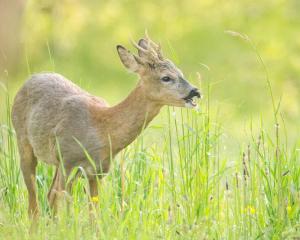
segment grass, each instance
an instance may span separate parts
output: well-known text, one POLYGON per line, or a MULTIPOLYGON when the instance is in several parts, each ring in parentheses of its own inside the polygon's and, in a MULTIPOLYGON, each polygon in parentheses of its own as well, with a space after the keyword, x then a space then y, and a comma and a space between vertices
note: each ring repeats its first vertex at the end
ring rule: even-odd
MULTIPOLYGON (((146 129, 138 139, 121 153, 113 162, 111 170, 101 182, 100 191, 95 212, 95 223, 91 224, 89 217, 89 208, 85 176, 79 179, 73 184, 70 208, 62 207, 55 219, 51 219, 46 197, 54 172, 52 167, 39 163, 37 180, 39 204, 41 216, 35 233, 29 234, 31 222, 27 215, 27 193, 20 170, 15 136, 10 117, 11 104, 9 94, 6 93, 6 111, 0 130, 0 239, 283 239, 300 239, 300 139, 292 145, 287 143, 288 137, 285 130, 284 120, 277 115, 279 111, 272 96, 274 115, 274 132, 266 132, 262 117, 260 127, 256 129, 250 124, 249 129, 250 135, 249 140, 239 150, 239 154, 225 155, 226 138, 223 133, 224 126, 220 125, 218 114, 210 110, 211 85, 207 82, 205 88, 207 96, 203 102, 201 111, 167 108, 160 116, 164 125, 153 125, 146 129), (157 137, 155 141, 149 141, 153 136, 157 137)), ((270 93, 272 93, 269 79, 267 79, 270 93)))
MULTIPOLYGON (((95 239, 100 235, 102 239, 254 239, 280 239, 284 237, 300 236, 299 228, 300 208, 299 202, 300 174, 299 142, 289 149, 280 133, 281 128, 275 127, 275 134, 268 134, 262 129, 251 140, 249 144, 239 155, 224 159, 220 149, 223 143, 221 126, 213 120, 205 109, 201 112, 185 110, 176 110, 169 108, 165 114, 167 125, 158 127, 154 126, 144 132, 142 136, 116 159, 111 170, 101 183, 99 198, 99 209, 96 215, 97 231, 95 226, 90 225, 88 214, 88 199, 84 190, 87 181, 83 178, 78 180, 72 190, 72 204, 69 210, 62 208, 54 222, 50 217, 46 197, 53 173, 53 168, 42 164, 39 165, 37 182, 39 195, 39 202, 42 213, 37 232, 33 235, 33 239, 95 239), (152 144, 146 144, 145 140, 152 131, 157 131, 163 138, 152 144)), ((7 107, 7 125, 1 124, 0 186, 1 192, 0 239, 31 239, 28 230, 30 222, 27 216, 27 193, 20 173, 15 135, 10 123, 10 107, 7 107)))

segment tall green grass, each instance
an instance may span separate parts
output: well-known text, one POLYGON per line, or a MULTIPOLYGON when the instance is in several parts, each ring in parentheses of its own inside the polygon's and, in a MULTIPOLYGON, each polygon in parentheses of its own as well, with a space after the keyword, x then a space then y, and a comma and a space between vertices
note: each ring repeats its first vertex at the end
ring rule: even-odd
POLYGON ((98 207, 95 220, 96 224, 90 224, 88 205, 88 197, 85 193, 86 181, 84 177, 77 180, 72 189, 72 200, 70 209, 61 208, 55 220, 51 219, 46 199, 47 192, 53 175, 53 168, 39 163, 37 182, 41 212, 40 222, 36 233, 29 234, 30 221, 27 216, 27 192, 20 173, 15 135, 11 125, 10 112, 11 105, 7 95, 7 110, 5 123, 1 124, 0 173, 0 206, 0 239, 78 239, 162 239, 275 239, 299 237, 300 199, 300 173, 299 142, 289 148, 284 137, 284 130, 278 122, 274 128, 274 133, 267 133, 263 128, 256 130, 251 129, 252 137, 238 155, 224 158, 222 148, 226 139, 222 134, 220 124, 216 122, 209 110, 209 98, 205 100, 202 111, 178 110, 169 107, 163 114, 165 125, 150 127, 114 161, 111 170, 101 182, 98 207), (147 136, 153 133, 162 137, 153 143, 147 142, 147 136))

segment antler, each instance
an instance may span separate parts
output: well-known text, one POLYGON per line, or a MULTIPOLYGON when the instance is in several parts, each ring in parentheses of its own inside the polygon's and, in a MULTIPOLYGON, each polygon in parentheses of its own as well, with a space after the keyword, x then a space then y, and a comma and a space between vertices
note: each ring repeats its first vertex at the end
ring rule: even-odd
POLYGON ((152 62, 150 63, 154 63, 158 61, 162 61, 163 59, 163 58, 160 45, 158 43, 158 45, 149 38, 147 31, 145 31, 145 40, 147 43, 147 47, 145 48, 141 47, 141 46, 131 39, 133 46, 143 53, 143 58, 146 58, 146 60, 152 62))
POLYGON ((163 60, 163 54, 162 56, 161 46, 160 44, 156 44, 155 42, 151 40, 148 34, 148 32, 149 31, 145 30, 145 37, 148 43, 148 45, 150 45, 155 51, 157 55, 160 60, 163 60))

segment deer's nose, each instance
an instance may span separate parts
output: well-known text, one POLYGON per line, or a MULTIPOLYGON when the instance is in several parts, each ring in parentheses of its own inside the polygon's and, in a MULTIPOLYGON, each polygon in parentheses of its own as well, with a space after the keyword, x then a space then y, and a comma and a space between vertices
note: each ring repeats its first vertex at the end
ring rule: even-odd
POLYGON ((198 89, 197 88, 193 88, 189 93, 188 96, 187 96, 183 99, 187 100, 192 99, 194 97, 202 98, 201 97, 201 95, 198 89))
POLYGON ((192 98, 196 96, 196 97, 201 98, 201 95, 198 89, 196 88, 194 88, 190 91, 189 96, 191 98, 192 98))

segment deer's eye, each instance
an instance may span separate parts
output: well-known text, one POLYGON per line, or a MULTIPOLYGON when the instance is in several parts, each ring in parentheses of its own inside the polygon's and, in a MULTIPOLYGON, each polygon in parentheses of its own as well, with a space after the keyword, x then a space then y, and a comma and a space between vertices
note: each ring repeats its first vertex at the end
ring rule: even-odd
POLYGON ((164 77, 160 79, 164 82, 170 82, 172 79, 168 76, 164 76, 164 77))

